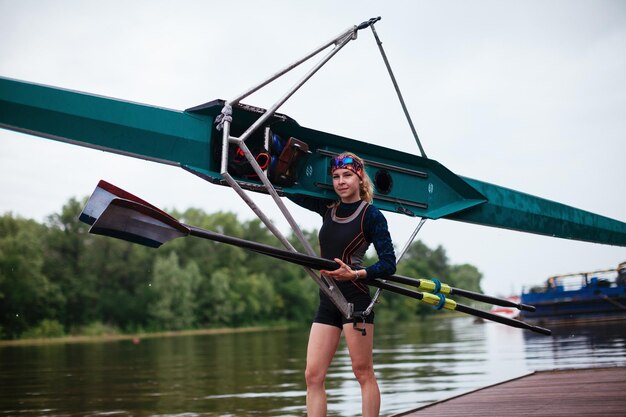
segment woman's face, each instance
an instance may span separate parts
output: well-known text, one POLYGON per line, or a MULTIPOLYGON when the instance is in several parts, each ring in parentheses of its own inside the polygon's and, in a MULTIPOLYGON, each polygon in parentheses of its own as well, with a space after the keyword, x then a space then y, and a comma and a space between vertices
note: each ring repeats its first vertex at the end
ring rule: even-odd
POLYGON ((337 194, 343 203, 352 203, 360 200, 360 178, 352 170, 340 168, 334 170, 332 174, 333 184, 334 189, 337 194))

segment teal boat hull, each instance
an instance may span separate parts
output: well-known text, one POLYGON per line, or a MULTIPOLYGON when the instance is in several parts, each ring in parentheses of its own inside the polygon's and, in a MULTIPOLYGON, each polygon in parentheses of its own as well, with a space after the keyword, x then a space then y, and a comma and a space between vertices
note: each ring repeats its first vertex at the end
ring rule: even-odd
MULTIPOLYGON (((275 114, 245 142, 251 150, 264 148, 266 127, 282 138, 294 137, 307 144, 310 152, 293 167, 296 179, 294 183, 275 187, 284 195, 304 195, 325 199, 334 199, 328 161, 335 155, 347 150, 354 152, 367 161, 367 171, 375 185, 375 205, 383 210, 433 219, 442 218, 556 237, 614 245, 626 246, 626 223, 503 187, 459 176, 434 160, 300 126, 294 119, 282 114, 275 114)), ((0 77, 0 127, 29 134, 180 167, 213 183, 226 185, 221 174, 222 133, 214 125, 224 103, 221 99, 182 111, 167 109, 0 77)), ((263 109, 239 104, 233 108, 232 136, 241 134, 264 113, 263 109)), ((260 182, 252 178, 234 177, 246 189, 265 192, 260 182)))

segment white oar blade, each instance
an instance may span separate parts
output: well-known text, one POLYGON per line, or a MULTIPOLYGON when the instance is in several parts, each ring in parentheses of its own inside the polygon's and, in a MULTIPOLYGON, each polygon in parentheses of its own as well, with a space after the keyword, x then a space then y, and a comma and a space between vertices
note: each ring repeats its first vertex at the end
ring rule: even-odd
POLYGON ((159 212, 163 215, 169 217, 173 220, 175 219, 156 207, 136 196, 118 187, 103 180, 100 180, 79 217, 79 220, 92 226, 95 222, 109 205, 114 198, 119 198, 136 202, 153 209, 159 212))
POLYGON ((158 209, 130 200, 117 198, 113 198, 96 218, 89 232, 112 237, 156 248, 169 241, 179 237, 183 237, 189 235, 189 229, 170 216, 158 209))

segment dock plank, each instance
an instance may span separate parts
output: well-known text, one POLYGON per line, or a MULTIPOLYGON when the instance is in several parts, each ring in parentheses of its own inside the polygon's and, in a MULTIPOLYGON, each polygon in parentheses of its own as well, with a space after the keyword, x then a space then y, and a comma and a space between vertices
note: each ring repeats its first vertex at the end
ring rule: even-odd
POLYGON ((392 416, 392 417, 519 417, 546 417, 585 416, 622 417, 626 415, 626 367, 613 367, 544 371, 540 371, 518 378, 487 387, 392 416))

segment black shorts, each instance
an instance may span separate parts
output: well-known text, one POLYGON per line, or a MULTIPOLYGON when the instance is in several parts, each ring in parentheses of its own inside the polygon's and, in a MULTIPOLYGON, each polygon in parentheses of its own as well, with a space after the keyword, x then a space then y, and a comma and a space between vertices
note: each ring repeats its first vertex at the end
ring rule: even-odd
MULTIPOLYGON (((335 305, 327 295, 320 290, 319 294, 320 298, 320 303, 315 317, 313 322, 335 326, 342 329, 344 324, 352 323, 354 319, 347 319, 335 305)), ((358 287, 351 282, 339 282, 338 286, 344 296, 348 302, 354 304, 354 312, 360 312, 365 311, 372 301, 368 286, 362 285, 358 287), (363 287, 368 290, 366 293, 363 287)), ((374 323, 374 312, 373 309, 365 319, 365 323, 374 323)), ((361 322, 363 321, 360 317, 357 321, 361 322)))

